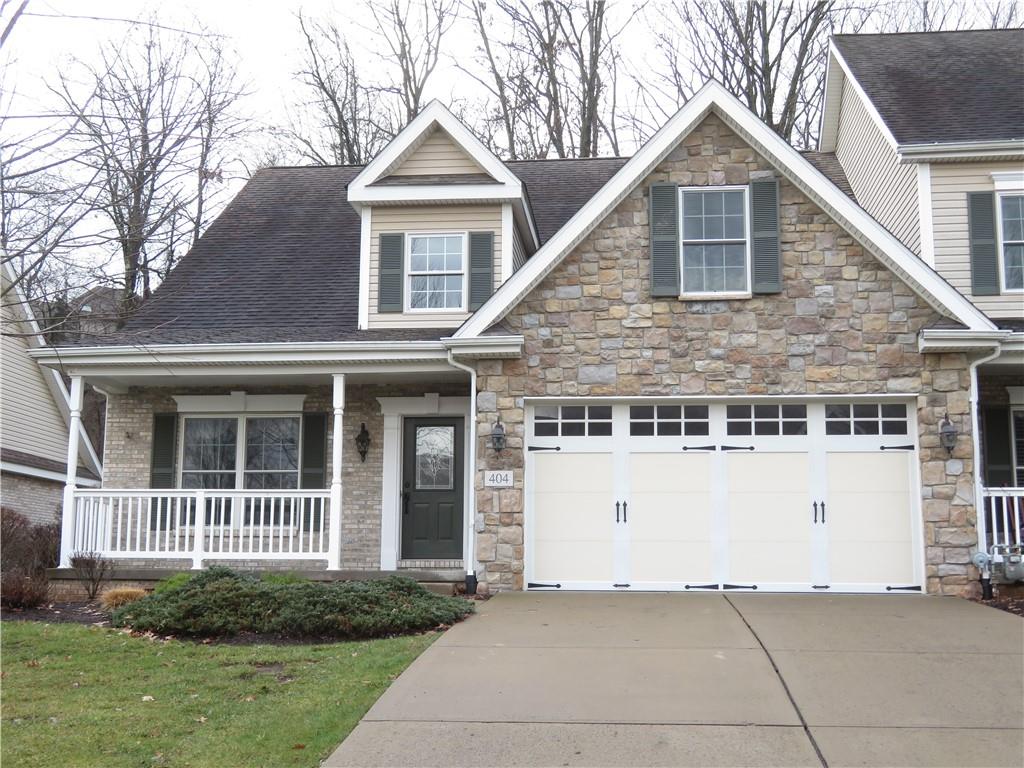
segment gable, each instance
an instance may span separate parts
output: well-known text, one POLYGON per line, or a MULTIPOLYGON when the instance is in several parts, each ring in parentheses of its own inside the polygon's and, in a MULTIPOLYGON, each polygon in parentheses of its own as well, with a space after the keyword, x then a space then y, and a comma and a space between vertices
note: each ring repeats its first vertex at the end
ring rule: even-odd
POLYGON ((460 147, 444 129, 435 127, 423 140, 399 165, 390 176, 433 176, 471 174, 485 174, 484 169, 477 163, 460 147))
MULTIPOLYGON (((990 320, 903 244, 848 197, 831 181, 768 127, 719 84, 711 80, 653 136, 594 197, 509 280, 454 334, 458 338, 471 338, 485 332, 505 315, 567 255, 607 215, 641 183, 643 179, 713 112, 751 147, 755 148, 778 172, 837 222, 868 251, 942 314, 974 330, 993 330, 994 326, 990 320)), ((723 174, 723 181, 709 183, 725 184, 728 180, 723 174)))

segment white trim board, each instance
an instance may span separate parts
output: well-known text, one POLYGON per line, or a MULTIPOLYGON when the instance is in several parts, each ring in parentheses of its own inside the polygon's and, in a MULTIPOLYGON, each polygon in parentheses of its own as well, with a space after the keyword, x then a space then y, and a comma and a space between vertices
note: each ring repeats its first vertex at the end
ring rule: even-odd
POLYGON ((302 413, 306 394, 286 395, 250 395, 243 391, 234 391, 227 395, 171 395, 177 404, 178 412, 186 415, 213 414, 279 413, 302 413))
POLYGON ((498 321, 520 301, 627 195, 712 110, 862 244, 885 266, 906 282, 939 312, 961 322, 972 330, 991 330, 996 326, 960 293, 854 202, 833 183, 720 85, 711 80, 659 130, 583 207, 454 334, 455 338, 477 337, 498 321))
MULTIPOLYGON (((42 469, 7 461, 0 461, 0 471, 17 475, 30 476, 35 478, 54 481, 63 487, 66 481, 66 473, 42 469)), ((97 488, 101 486, 101 481, 93 479, 83 478, 79 473, 76 478, 76 485, 97 488)))

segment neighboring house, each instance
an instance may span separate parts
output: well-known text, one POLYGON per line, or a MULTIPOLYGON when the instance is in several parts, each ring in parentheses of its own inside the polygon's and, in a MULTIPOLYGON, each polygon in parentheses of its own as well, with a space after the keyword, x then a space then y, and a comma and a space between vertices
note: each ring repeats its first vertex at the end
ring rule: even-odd
POLYGON ((990 545, 974 511, 982 487, 974 415, 979 361, 996 354, 1024 361, 1024 335, 1004 330, 857 203, 834 154, 796 152, 718 84, 708 83, 630 159, 499 161, 442 105, 432 102, 366 167, 276 168, 257 173, 117 338, 33 354, 108 393, 104 489, 76 491, 64 514, 77 543, 146 567, 198 567, 212 563, 328 569, 342 576, 381 571, 478 583, 482 591, 522 589, 717 590, 970 593, 977 585, 971 554, 990 545))
POLYGON ((85 336, 101 336, 115 332, 118 328, 119 321, 122 316, 122 307, 123 289, 107 286, 97 286, 84 292, 70 301, 71 309, 75 322, 77 332, 85 336))
MULTIPOLYGON (((925 33, 836 36, 831 44, 819 149, 836 154, 860 204, 1003 329, 1024 331, 1024 152, 1024 29, 925 33)), ((979 367, 980 422, 984 483, 989 488, 1024 487, 1024 369, 1017 357, 1002 355, 986 361, 979 367)), ((995 515, 1000 529, 1005 495, 997 492, 995 501, 986 498, 987 519, 995 515)))
MULTIPOLYGON (((52 369, 42 367, 28 355, 28 350, 43 347, 40 330, 22 293, 17 287, 9 290, 12 280, 5 266, 0 276, 4 294, 2 306, 2 354, 0 364, 0 505, 20 513, 36 523, 52 523, 59 519, 66 479, 66 466, 70 423, 69 394, 59 373, 52 369)), ((78 480, 84 487, 99 487, 102 467, 85 431, 79 427, 77 433, 80 439, 78 480)))

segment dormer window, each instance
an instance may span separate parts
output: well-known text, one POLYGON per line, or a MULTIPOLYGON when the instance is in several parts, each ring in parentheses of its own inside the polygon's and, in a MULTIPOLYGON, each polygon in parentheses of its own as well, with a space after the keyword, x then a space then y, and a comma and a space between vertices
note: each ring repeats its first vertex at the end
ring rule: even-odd
POLYGON ((408 285, 408 310, 413 311, 465 310, 466 244, 466 233, 447 233, 443 234, 408 234, 408 263, 407 267, 408 285))

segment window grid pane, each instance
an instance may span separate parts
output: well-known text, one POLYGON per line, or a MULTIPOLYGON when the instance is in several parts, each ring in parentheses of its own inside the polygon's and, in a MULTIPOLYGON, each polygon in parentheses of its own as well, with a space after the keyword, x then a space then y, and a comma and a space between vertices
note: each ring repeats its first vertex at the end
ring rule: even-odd
POLYGON ((415 236, 410 238, 409 279, 409 303, 411 309, 429 309, 438 310, 463 308, 463 279, 464 275, 463 254, 463 235, 443 235, 415 236))
POLYGON ((246 419, 244 485, 245 489, 298 489, 300 420, 296 417, 260 417, 246 419))
POLYGON ((612 436, 612 406, 538 406, 534 413, 534 435, 538 437, 555 437, 612 436))
POLYGON ((747 290, 747 254, 745 212, 745 193, 741 190, 683 191, 683 232, 682 263, 683 293, 743 292, 747 290))
POLYGON ((842 403, 826 405, 826 435, 908 435, 907 405, 900 403, 842 403))
POLYGON ((710 434, 708 406, 652 405, 630 406, 630 436, 682 436, 705 436, 710 434))

